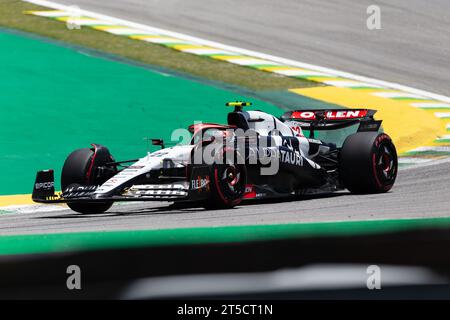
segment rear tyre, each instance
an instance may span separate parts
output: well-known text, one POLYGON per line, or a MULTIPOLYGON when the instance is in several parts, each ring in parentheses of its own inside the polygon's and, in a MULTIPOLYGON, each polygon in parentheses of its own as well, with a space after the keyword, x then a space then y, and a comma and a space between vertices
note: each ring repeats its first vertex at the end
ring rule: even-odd
MULTIPOLYGON (((77 149, 69 155, 66 160, 63 167, 61 177, 61 187, 64 192, 69 186, 80 185, 86 186, 99 185, 106 181, 108 177, 100 177, 96 175, 97 168, 92 167, 92 163, 94 154, 94 150, 89 148, 77 149)), ((67 203, 70 209, 77 212, 85 214, 89 214, 102 213, 108 210, 112 206, 113 202, 111 200, 106 202, 84 203, 67 203)))
POLYGON ((340 177, 345 187, 353 193, 381 193, 389 191, 392 187, 396 179, 398 168, 398 162, 396 149, 391 139, 387 134, 374 132, 358 132, 347 137, 342 147, 340 155, 340 177))

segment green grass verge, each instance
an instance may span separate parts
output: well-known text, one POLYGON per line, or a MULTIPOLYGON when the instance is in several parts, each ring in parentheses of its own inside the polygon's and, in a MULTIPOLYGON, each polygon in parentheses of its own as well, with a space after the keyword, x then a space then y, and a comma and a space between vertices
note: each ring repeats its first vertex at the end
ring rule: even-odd
POLYGON ((0 241, 0 255, 8 255, 42 253, 49 253, 103 249, 128 248, 134 247, 155 246, 188 245, 214 243, 238 243, 252 241, 258 241, 297 238, 332 236, 351 236, 375 234, 432 228, 447 228, 450 224, 450 218, 433 218, 429 219, 412 219, 338 222, 268 225, 190 228, 155 230, 145 230, 102 232, 91 232, 1 236, 0 241))
MULTIPOLYGON (((0 154, 0 168, 10 168, 2 176, 0 194, 30 193, 36 171, 51 168, 55 170, 58 184, 59 172, 68 154, 75 149, 88 146, 93 142, 108 146, 117 159, 133 159, 144 156, 147 150, 143 137, 157 137, 169 142, 174 128, 185 128, 196 121, 225 123, 228 110, 224 105, 227 100, 250 100, 248 95, 227 89, 232 86, 209 85, 213 81, 194 80, 167 72, 163 73, 135 63, 128 63, 128 59, 110 59, 110 55, 99 54, 87 49, 79 50, 70 46, 63 46, 57 41, 42 41, 41 37, 30 36, 22 32, 5 32, 0 29, 0 124, 0 146, 6 151, 0 154)), ((257 108, 279 116, 283 111, 272 104, 251 97, 257 108)))
POLYGON ((110 34, 84 27, 79 30, 68 30, 64 23, 45 18, 23 14, 28 10, 43 10, 48 9, 18 0, 0 0, 0 26, 33 33, 69 43, 99 50, 128 58, 143 63, 160 66, 212 80, 228 83, 254 90, 277 90, 313 86, 317 86, 317 83, 305 80, 286 77, 270 73, 234 65, 229 63, 184 53, 165 47, 110 34))

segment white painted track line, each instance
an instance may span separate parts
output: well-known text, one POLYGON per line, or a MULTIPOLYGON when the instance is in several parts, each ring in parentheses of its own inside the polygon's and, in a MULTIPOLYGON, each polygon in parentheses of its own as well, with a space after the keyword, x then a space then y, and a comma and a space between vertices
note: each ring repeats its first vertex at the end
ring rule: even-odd
MULTIPOLYGON (((276 62, 280 64, 285 64, 302 68, 310 69, 316 71, 367 83, 383 87, 404 91, 409 93, 444 102, 450 102, 450 97, 445 96, 430 92, 395 83, 357 75, 350 73, 307 63, 279 57, 249 50, 233 46, 230 46, 215 42, 167 30, 108 16, 90 11, 80 9, 77 13, 87 15, 102 20, 109 20, 118 24, 126 26, 130 28, 142 29, 151 33, 156 33, 178 38, 200 44, 238 53, 244 55, 252 56, 253 57, 276 62)), ((59 10, 73 11, 73 7, 59 4, 54 2, 42 0, 23 0, 27 2, 59 10)))

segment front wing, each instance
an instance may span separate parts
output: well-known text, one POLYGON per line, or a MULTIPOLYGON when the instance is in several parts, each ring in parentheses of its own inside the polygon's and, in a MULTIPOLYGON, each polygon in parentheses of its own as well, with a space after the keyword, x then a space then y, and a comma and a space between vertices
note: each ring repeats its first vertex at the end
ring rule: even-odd
POLYGON ((194 169, 190 181, 187 180, 174 183, 168 183, 141 185, 133 185, 122 190, 116 194, 109 195, 97 194, 95 192, 99 186, 88 186, 78 185, 72 186, 61 192, 55 192, 54 179, 54 170, 49 170, 39 171, 37 174, 32 196, 33 201, 39 203, 54 203, 83 202, 87 203, 111 201, 190 201, 196 201, 208 199, 210 195, 210 188, 209 169, 206 167, 194 169))

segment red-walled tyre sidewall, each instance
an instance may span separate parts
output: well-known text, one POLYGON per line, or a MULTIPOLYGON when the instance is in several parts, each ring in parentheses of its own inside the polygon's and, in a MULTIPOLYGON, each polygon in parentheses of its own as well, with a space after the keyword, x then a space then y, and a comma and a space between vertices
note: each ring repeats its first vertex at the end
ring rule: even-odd
MULTIPOLYGON (((214 164, 211 169, 210 189, 211 193, 210 199, 206 202, 205 207, 218 209, 221 208, 231 208, 240 204, 245 193, 245 187, 247 180, 247 170, 245 164, 238 164, 214 164), (229 183, 221 179, 228 170, 239 174, 239 182, 231 189, 229 183)), ((235 159, 238 159, 239 155, 237 155, 235 159)))
POLYGON ((342 147, 340 155, 340 166, 339 171, 341 180, 344 186, 353 193, 381 193, 389 191, 393 186, 396 179, 398 168, 398 162, 396 149, 390 137, 386 133, 370 132, 358 132, 347 137, 342 147))

